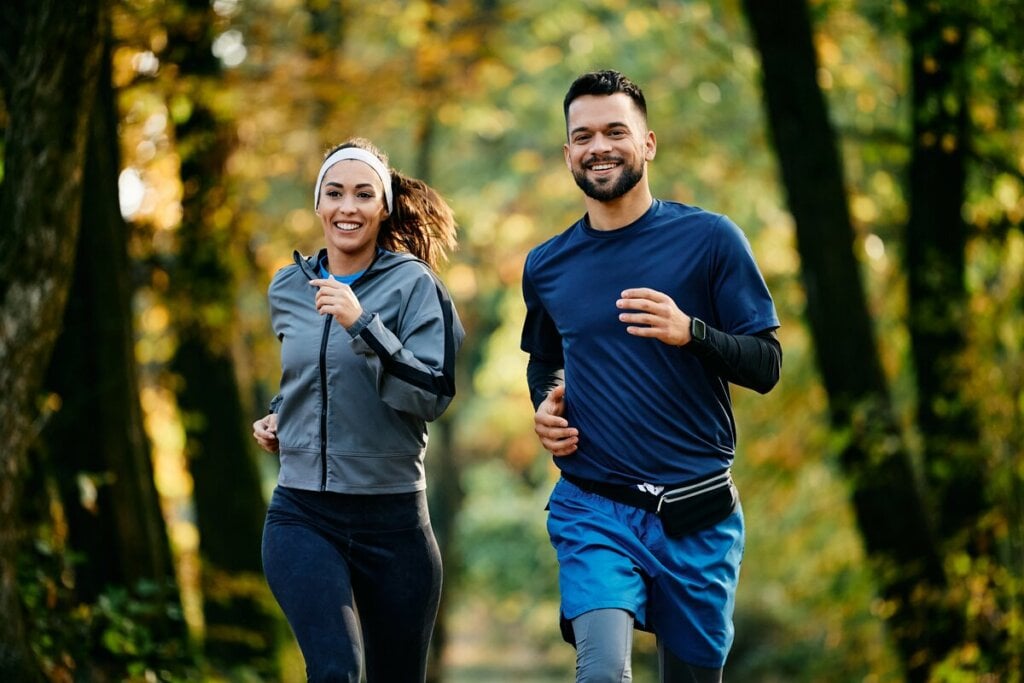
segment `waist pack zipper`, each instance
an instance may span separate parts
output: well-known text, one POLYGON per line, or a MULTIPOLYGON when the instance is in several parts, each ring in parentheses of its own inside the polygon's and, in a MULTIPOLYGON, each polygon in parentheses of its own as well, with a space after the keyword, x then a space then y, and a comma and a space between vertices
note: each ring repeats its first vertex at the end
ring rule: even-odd
POLYGON ((660 513, 663 504, 677 502, 698 496, 719 489, 729 487, 731 483, 731 470, 726 470, 720 474, 706 480, 693 484, 676 488, 663 492, 658 501, 656 512, 660 513))

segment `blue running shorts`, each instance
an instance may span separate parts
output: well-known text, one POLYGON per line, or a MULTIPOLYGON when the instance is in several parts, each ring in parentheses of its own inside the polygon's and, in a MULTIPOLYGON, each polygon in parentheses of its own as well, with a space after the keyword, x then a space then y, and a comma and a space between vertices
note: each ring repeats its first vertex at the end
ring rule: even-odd
POLYGON ((658 515, 581 490, 564 479, 557 481, 549 500, 548 532, 558 558, 562 616, 570 620, 586 612, 602 608, 619 608, 633 613, 637 628, 652 632, 682 661, 706 668, 722 668, 734 638, 733 616, 735 596, 744 547, 744 520, 740 504, 731 516, 714 526, 682 538, 667 538, 658 515))

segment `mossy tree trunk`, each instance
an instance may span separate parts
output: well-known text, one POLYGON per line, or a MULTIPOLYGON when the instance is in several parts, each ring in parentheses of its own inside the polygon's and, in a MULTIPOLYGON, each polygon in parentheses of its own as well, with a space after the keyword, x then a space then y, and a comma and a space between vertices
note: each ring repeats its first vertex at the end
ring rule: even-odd
POLYGON ((104 5, 100 0, 9 0, 0 6, 0 85, 8 118, 3 145, 3 184, 0 188, 0 391, 0 424, 4 425, 0 439, 0 616, 0 680, 35 681, 42 677, 27 643, 17 579, 18 556, 29 531, 19 517, 26 452, 36 436, 39 394, 66 303, 79 228, 84 160, 89 119, 99 72, 104 5))
POLYGON ((764 105, 790 209, 794 217, 807 301, 806 313, 828 399, 832 428, 845 435, 840 462, 851 485, 854 513, 882 593, 893 609, 887 621, 910 681, 927 681, 931 668, 962 640, 964 623, 957 607, 946 602, 947 588, 943 552, 924 494, 916 483, 909 449, 901 433, 874 338, 858 263, 853 251, 854 235, 848 210, 839 147, 816 76, 817 64, 808 9, 804 0, 745 0, 744 6, 762 62, 764 105))
POLYGON ((228 116, 216 109, 214 98, 223 71, 211 45, 217 29, 217 18, 207 0, 184 0, 179 18, 168 25, 168 63, 176 70, 175 95, 190 103, 186 113, 174 121, 176 144, 181 160, 182 220, 178 230, 179 245, 171 267, 171 298, 178 346, 172 361, 178 405, 185 426, 187 455, 194 484, 193 496, 199 535, 204 624, 204 649, 209 660, 226 671, 242 665, 272 674, 276 626, 264 607, 269 602, 260 560, 263 515, 266 509, 249 426, 255 417, 244 407, 232 356, 235 323, 236 287, 231 262, 241 258, 238 227, 232 224, 231 193, 225 183, 228 159, 235 145, 234 127, 228 116))

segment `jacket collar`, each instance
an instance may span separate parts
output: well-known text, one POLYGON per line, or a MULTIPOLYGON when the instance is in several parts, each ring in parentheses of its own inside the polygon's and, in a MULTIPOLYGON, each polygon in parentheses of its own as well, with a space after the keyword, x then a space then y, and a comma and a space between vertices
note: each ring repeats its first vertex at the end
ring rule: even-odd
MULTIPOLYGON (((422 261, 411 254, 391 252, 378 247, 375 252, 374 259, 356 282, 361 282, 409 261, 422 261)), ((304 256, 298 250, 293 251, 293 259, 295 263, 308 280, 316 279, 320 277, 318 273, 318 263, 326 254, 326 248, 322 248, 316 253, 309 256, 304 256)))

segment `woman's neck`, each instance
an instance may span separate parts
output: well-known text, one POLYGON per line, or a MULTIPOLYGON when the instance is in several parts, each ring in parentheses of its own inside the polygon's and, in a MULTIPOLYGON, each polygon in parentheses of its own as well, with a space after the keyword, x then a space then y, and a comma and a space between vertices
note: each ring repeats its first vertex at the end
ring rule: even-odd
POLYGON ((350 254, 329 249, 327 255, 328 268, 331 274, 336 275, 349 275, 366 270, 372 262, 376 249, 375 245, 374 248, 364 253, 350 254))

